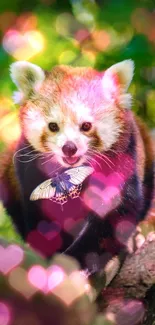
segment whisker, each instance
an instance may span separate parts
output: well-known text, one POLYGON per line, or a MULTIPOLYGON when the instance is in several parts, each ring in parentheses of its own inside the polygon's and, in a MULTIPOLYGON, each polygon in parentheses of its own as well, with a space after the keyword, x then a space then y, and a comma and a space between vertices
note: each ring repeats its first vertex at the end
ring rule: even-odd
POLYGON ((46 152, 44 153, 43 153, 41 158, 39 159, 45 159, 46 157, 44 156, 47 156, 47 159, 50 155, 54 155, 53 154, 52 152, 46 152))
POLYGON ((39 156, 41 155, 35 155, 37 156, 33 156, 31 159, 27 160, 22 160, 18 159, 19 162, 26 163, 32 162, 34 160, 41 157, 39 156))
POLYGON ((93 154, 95 154, 95 156, 102 160, 103 160, 103 155, 101 156, 95 151, 91 150, 93 151, 89 150, 87 151, 93 154))
POLYGON ((13 163, 14 165, 14 160, 17 154, 22 151, 32 146, 30 145, 29 145, 25 146, 25 147, 18 150, 14 153, 13 158, 13 163))
POLYGON ((113 162, 108 158, 106 154, 98 152, 98 151, 93 149, 91 150, 90 148, 88 151, 90 150, 90 152, 95 153, 96 156, 101 159, 104 157, 105 158, 114 166, 115 166, 113 162))
POLYGON ((113 149, 109 149, 107 150, 117 154, 117 150, 113 149))
POLYGON ((15 157, 17 157, 18 161, 22 162, 23 163, 27 163, 32 161, 36 159, 45 159, 47 155, 48 158, 50 154, 51 156, 51 152, 39 152, 38 150, 34 149, 33 149, 30 151, 25 153, 21 153, 25 150, 31 147, 32 147, 32 145, 28 145, 16 151, 13 156, 13 165, 15 162, 15 157), (30 159, 24 160, 26 159, 18 159, 23 157, 24 158, 26 157, 30 159))
POLYGON ((105 163, 106 163, 109 168, 111 168, 112 171, 113 169, 114 165, 115 166, 113 162, 104 154, 101 155, 100 153, 101 157, 99 155, 98 157, 98 152, 95 150, 89 149, 88 152, 90 152, 91 155, 93 153, 95 155, 105 163), (107 163, 111 163, 111 165, 110 165, 107 163), (108 160, 108 162, 107 162, 106 159, 108 160))
POLYGON ((114 168, 115 164, 113 163, 114 162, 109 159, 111 158, 108 158, 106 154, 103 154, 103 157, 107 159, 108 163, 109 161, 114 168))
POLYGON ((99 167, 101 169, 102 169, 101 166, 101 164, 94 158, 91 157, 93 156, 89 157, 87 155, 87 160, 89 158, 90 161, 94 161, 99 167))
POLYGON ((59 166, 59 167, 55 169, 50 173, 49 172, 50 177, 52 175, 62 168, 62 166, 59 166))
POLYGON ((105 153, 101 153, 96 150, 93 149, 93 150, 88 149, 93 152, 94 152, 97 157, 98 155, 98 158, 102 159, 103 157, 107 159, 114 167, 115 165, 110 159, 110 157, 109 159, 105 153))
MULTIPOLYGON (((34 153, 38 151, 35 150, 33 150, 27 153, 21 154, 20 155, 24 156, 28 156, 33 154, 34 153)), ((41 154, 41 153, 40 152, 40 154, 41 154)))
POLYGON ((40 164, 43 165, 44 165, 50 161, 52 161, 53 155, 47 160, 46 160, 42 163, 40 164))
POLYGON ((86 160, 93 169, 94 167, 88 156, 84 157, 86 158, 86 160))

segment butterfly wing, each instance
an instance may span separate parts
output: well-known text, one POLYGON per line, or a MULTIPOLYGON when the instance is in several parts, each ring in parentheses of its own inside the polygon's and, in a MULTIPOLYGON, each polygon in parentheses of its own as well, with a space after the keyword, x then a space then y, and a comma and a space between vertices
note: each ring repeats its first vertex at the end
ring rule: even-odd
POLYGON ((68 193, 69 196, 73 199, 74 199, 80 196, 81 191, 82 187, 82 184, 78 185, 72 185, 69 190, 68 193))
POLYGON ((54 197, 56 190, 56 186, 53 184, 52 186, 52 179, 49 179, 47 180, 36 187, 31 194, 30 199, 32 201, 38 200, 41 199, 49 199, 53 197, 54 197))
POLYGON ((67 202, 67 195, 68 195, 73 199, 79 196, 82 186, 82 184, 86 177, 93 173, 94 169, 92 167, 88 166, 79 166, 81 167, 76 167, 68 170, 63 173, 59 179, 59 180, 54 179, 56 180, 49 179, 37 186, 31 194, 30 199, 31 200, 33 201, 41 199, 50 199, 54 202, 58 203, 62 205, 67 202))
POLYGON ((55 194, 51 199, 52 201, 61 205, 65 204, 67 201, 67 194, 65 184, 63 181, 61 181, 56 184, 56 189, 55 194))
POLYGON ((82 184, 86 177, 93 173, 94 169, 92 167, 86 166, 79 166, 81 167, 76 167, 68 170, 63 173, 68 176, 68 180, 65 181, 66 189, 69 196, 73 199, 79 197, 82 188, 82 184))
POLYGON ((81 167, 76 167, 68 170, 63 173, 66 174, 70 176, 69 181, 71 183, 75 185, 79 185, 83 183, 83 182, 89 175, 93 173, 94 169, 92 167, 88 166, 79 166, 81 167))

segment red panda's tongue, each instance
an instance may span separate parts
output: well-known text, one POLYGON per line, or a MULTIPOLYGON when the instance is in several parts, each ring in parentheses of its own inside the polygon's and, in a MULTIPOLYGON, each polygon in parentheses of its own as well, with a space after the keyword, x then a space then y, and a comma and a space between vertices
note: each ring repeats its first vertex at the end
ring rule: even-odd
POLYGON ((76 163, 79 159, 79 157, 65 157, 64 159, 68 164, 72 164, 76 163))

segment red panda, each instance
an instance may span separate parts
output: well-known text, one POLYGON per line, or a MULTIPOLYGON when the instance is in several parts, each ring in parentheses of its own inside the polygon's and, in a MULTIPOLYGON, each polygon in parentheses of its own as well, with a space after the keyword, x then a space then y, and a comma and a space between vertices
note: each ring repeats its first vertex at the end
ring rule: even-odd
MULTIPOLYGON (((13 63, 10 68, 12 80, 19 89, 14 96, 15 102, 20 105, 20 113, 21 137, 1 162, 0 180, 1 184, 0 197, 7 211, 12 218, 17 229, 26 241, 45 256, 50 257, 56 252, 61 252, 75 257, 79 262, 82 268, 86 268, 91 272, 101 270, 111 257, 127 250, 127 242, 138 224, 145 218, 153 200, 154 180, 154 161, 152 144, 146 126, 131 110, 132 102, 132 97, 127 91, 132 80, 134 69, 134 64, 132 60, 126 60, 112 66, 104 72, 99 72, 91 68, 62 66, 55 66, 50 73, 35 65, 24 61, 13 63), (57 185, 53 180, 56 173, 62 174, 71 169, 75 168, 75 172, 79 171, 81 166, 93 168, 93 172, 82 182, 79 194, 75 200, 68 196, 63 208, 49 199, 43 199, 35 201, 30 200, 31 193, 41 183, 50 179, 50 189, 56 190, 57 185)), ((79 176, 75 174, 76 181, 79 176)))

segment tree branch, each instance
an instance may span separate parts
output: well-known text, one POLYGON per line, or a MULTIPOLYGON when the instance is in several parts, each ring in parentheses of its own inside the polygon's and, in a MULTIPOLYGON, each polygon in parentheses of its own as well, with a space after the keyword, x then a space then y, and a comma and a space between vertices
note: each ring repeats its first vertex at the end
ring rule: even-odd
POLYGON ((155 320, 155 285, 154 287, 155 279, 155 233, 150 233, 147 238, 144 244, 134 253, 128 256, 125 261, 119 273, 111 283, 108 288, 104 289, 102 293, 102 298, 99 303, 100 309, 106 314, 108 319, 114 320, 116 324, 123 325, 134 325, 139 324, 148 325, 152 325, 155 320))

